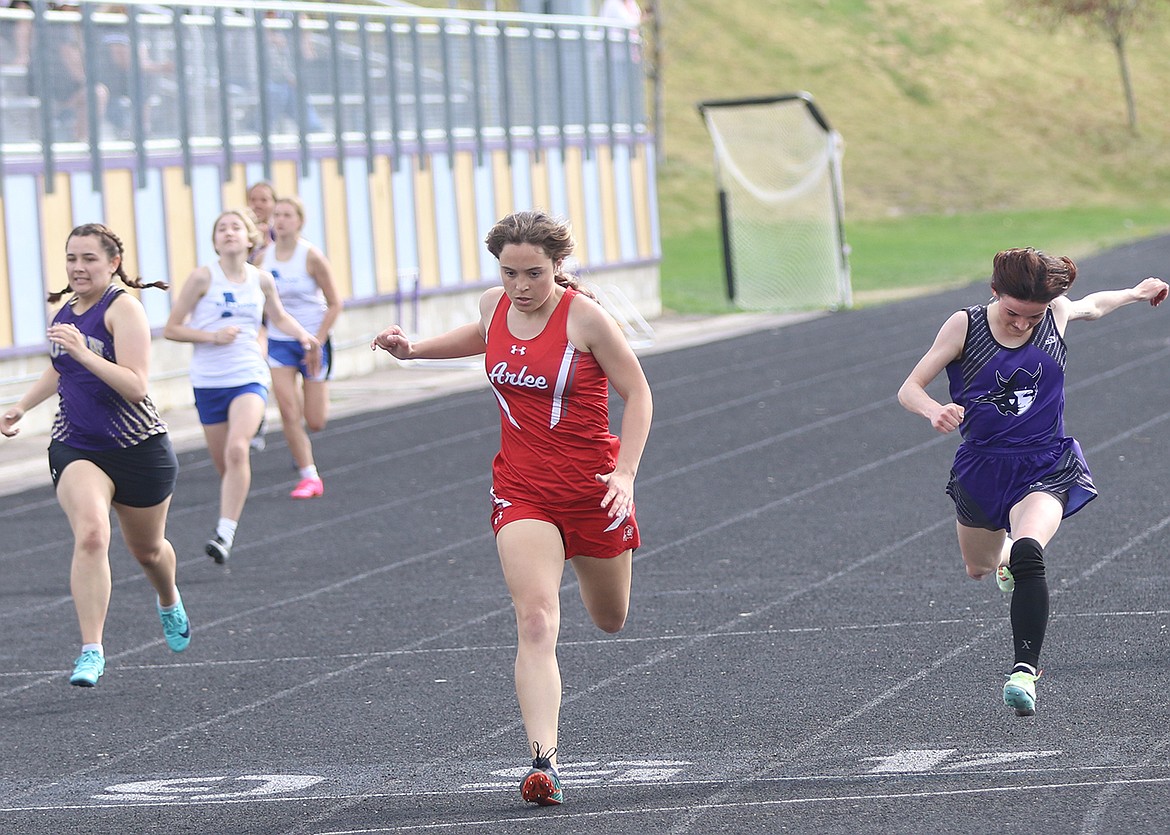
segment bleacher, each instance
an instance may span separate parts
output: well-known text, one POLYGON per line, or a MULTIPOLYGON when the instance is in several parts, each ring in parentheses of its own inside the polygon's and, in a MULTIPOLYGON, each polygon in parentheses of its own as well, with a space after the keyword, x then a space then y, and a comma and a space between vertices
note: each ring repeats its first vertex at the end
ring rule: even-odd
POLYGON ((29 94, 28 70, 25 66, 13 64, 0 64, 0 134, 5 143, 17 143, 36 142, 40 140, 41 131, 40 98, 29 94))

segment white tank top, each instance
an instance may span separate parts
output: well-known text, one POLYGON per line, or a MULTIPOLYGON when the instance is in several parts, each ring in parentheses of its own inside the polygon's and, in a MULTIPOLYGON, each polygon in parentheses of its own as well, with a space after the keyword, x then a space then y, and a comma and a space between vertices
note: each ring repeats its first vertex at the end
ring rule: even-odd
POLYGON ((235 340, 227 344, 195 343, 190 369, 190 378, 194 388, 229 388, 254 383, 270 386, 270 374, 258 340, 259 327, 262 320, 265 300, 259 281, 260 272, 254 265, 244 264, 245 280, 241 283, 231 282, 217 261, 210 265, 211 279, 207 292, 197 302, 187 324, 191 327, 207 331, 216 331, 228 326, 240 328, 235 340))
MULTIPOLYGON (((286 262, 276 258, 276 244, 270 244, 265 250, 261 268, 273 275, 282 304, 287 312, 311 334, 317 334, 324 319, 327 306, 324 294, 317 282, 308 272, 307 259, 311 245, 305 239, 299 239, 291 257, 286 262)), ((284 332, 275 326, 269 325, 269 339, 281 341, 297 341, 295 337, 284 332)))

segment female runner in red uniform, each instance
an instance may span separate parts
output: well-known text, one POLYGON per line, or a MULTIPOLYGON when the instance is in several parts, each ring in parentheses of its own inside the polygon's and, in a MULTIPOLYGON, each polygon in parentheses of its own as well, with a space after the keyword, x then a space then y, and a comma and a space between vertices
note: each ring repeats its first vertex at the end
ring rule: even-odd
POLYGON ((486 236, 487 249, 498 259, 503 286, 487 290, 479 301, 480 320, 413 344, 398 326, 390 326, 371 343, 400 359, 451 358, 485 354, 485 365, 501 414, 501 449, 493 461, 492 517, 499 557, 516 612, 518 636, 515 678, 521 713, 535 760, 520 786, 524 801, 555 806, 564 800, 555 762, 562 683, 555 653, 559 628, 559 593, 565 561, 571 560, 586 609, 596 626, 612 634, 624 627, 630 599, 632 552, 641 543, 634 515, 633 484, 651 424, 652 396, 641 366, 614 320, 561 269, 574 244, 569 225, 537 210, 505 216, 486 236), (609 432, 608 385, 625 401, 620 440, 609 432))

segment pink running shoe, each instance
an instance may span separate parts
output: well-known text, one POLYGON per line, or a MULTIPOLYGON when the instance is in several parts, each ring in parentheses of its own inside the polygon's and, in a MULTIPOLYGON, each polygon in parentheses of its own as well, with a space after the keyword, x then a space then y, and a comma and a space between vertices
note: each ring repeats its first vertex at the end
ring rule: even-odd
POLYGON ((323 496, 323 481, 319 478, 303 478, 290 493, 290 497, 296 499, 307 499, 319 497, 323 496))

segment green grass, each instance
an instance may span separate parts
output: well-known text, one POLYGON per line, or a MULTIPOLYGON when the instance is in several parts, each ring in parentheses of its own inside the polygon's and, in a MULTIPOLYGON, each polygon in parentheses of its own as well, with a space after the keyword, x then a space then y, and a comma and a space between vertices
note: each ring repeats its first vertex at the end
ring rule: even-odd
POLYGON ((719 230, 713 229, 696 230, 689 234, 662 238, 662 261, 660 267, 662 302, 665 309, 680 313, 720 313, 733 311, 734 307, 727 301, 719 230))
MULTIPOLYGON (((909 293, 926 292, 959 284, 985 280, 989 275, 992 256, 999 250, 1017 246, 1032 246, 1076 259, 1120 243, 1170 231, 1170 212, 1154 205, 1130 210, 1111 207, 991 212, 944 216, 922 215, 896 219, 846 221, 846 235, 851 249, 850 262, 856 307, 876 303, 909 293)), ((681 313, 722 313, 734 310, 726 298, 719 230, 714 228, 663 238, 662 291, 664 308, 681 313)))
POLYGON ((989 278, 992 258, 999 250, 1020 246, 1030 246, 1078 259, 1102 249, 1170 230, 1170 214, 1158 207, 1123 209, 1108 207, 985 213, 949 216, 925 215, 896 220, 860 221, 848 227, 853 285, 859 303, 880 298, 901 288, 928 289, 989 278))
POLYGON ((1026 18, 1008 0, 719 0, 672 0, 663 7, 664 149, 657 176, 663 248, 662 293, 666 308, 684 312, 725 312, 712 142, 694 107, 697 101, 807 90, 846 141, 843 165, 847 234, 858 301, 869 304, 904 288, 920 289, 982 279, 996 250, 1024 243, 1079 258, 1106 246, 1170 229, 1170 98, 1163 93, 1170 74, 1170 24, 1153 26, 1131 37, 1128 47, 1139 112, 1139 132, 1127 130, 1115 54, 1097 31, 1068 26, 1054 30, 1026 18))

